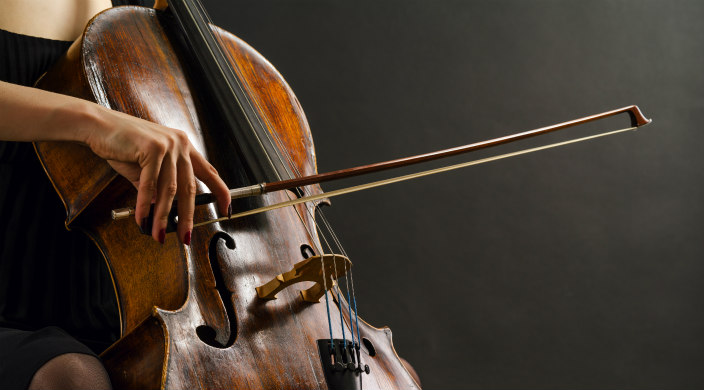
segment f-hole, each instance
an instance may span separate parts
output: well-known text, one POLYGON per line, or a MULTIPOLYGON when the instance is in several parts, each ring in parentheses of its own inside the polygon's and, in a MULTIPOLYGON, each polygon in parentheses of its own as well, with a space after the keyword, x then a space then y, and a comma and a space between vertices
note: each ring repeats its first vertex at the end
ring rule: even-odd
POLYGON ((231 236, 223 232, 218 232, 210 239, 208 250, 208 255, 210 263, 210 267, 214 277, 215 283, 215 288, 218 292, 220 296, 221 302, 225 310, 225 319, 228 323, 227 329, 216 329, 208 325, 201 325, 196 328, 196 332, 201 341, 213 347, 222 349, 231 347, 235 340, 237 332, 236 319, 235 311, 231 301, 231 293, 226 287, 218 258, 217 243, 221 239, 225 242, 225 246, 231 250, 235 250, 235 241, 231 236))
POLYGON ((313 249, 310 245, 306 244, 302 244, 300 248, 301 252, 302 255, 304 259, 307 259, 316 255, 313 249))
POLYGON ((376 354, 376 350, 374 346, 370 340, 366 338, 362 338, 362 343, 365 347, 367 350, 369 354, 369 356, 374 357, 376 354))

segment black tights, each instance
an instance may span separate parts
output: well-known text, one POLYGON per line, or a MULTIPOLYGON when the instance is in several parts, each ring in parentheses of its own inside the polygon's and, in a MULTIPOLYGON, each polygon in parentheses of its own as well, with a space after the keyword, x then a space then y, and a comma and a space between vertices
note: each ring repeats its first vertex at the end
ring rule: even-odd
POLYGON ((34 375, 29 385, 29 390, 40 389, 112 389, 108 375, 100 361, 96 358, 90 355, 75 353, 68 353, 57 356, 41 366, 34 375))

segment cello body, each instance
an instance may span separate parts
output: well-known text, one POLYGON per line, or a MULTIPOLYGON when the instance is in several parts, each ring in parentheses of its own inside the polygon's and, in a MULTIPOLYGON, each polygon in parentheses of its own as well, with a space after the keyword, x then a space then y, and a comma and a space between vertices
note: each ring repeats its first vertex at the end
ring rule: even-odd
MULTIPOLYGON (((38 156, 67 210, 66 227, 86 233, 100 249, 111 273, 120 312, 121 338, 101 355, 115 388, 203 388, 320 389, 336 387, 327 382, 317 341, 329 338, 326 304, 304 302, 295 287, 282 291, 275 300, 260 300, 255 289, 321 249, 313 212, 304 206, 291 207, 193 229, 191 246, 183 246, 174 235, 168 235, 163 246, 139 232, 133 220, 111 221, 110 209, 135 205, 135 188, 83 145, 57 142, 35 143, 38 156)), ((211 99, 198 91, 201 81, 198 71, 171 28, 168 16, 152 9, 128 6, 110 9, 96 16, 61 61, 38 82, 37 87, 93 101, 106 107, 187 132, 192 144, 210 161, 230 188, 248 185, 246 168, 232 148, 232 141, 221 135, 218 115, 210 110, 211 99)), ((257 110, 286 149, 295 171, 305 176, 317 172, 312 136, 300 104, 282 77, 267 60, 236 36, 211 25, 257 110)), ((359 320, 361 362, 369 367, 369 373, 360 373, 362 389, 419 388, 393 349, 389 328, 377 329, 359 320)), ((332 328, 336 337, 344 331, 349 335, 353 324, 347 302, 330 294, 332 318, 332 328)), ((295 193, 281 190, 258 198, 246 198, 233 201, 235 211, 286 201, 295 193)), ((196 207, 195 221, 217 218, 213 205, 196 207)), ((313 194, 322 191, 317 185, 305 189, 313 194)))

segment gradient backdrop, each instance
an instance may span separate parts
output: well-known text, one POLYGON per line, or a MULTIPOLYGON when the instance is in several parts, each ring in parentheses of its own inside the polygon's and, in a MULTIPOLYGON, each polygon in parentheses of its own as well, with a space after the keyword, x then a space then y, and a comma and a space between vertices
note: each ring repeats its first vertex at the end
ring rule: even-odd
MULTIPOLYGON (((374 1, 204 0, 215 22, 249 42, 278 68, 296 92, 308 116, 317 146, 318 164, 321 172, 459 145, 568 120, 636 103, 654 123, 638 131, 339 198, 326 210, 353 261, 360 314, 372 325, 392 327, 397 351, 415 365, 426 389, 704 388, 704 128, 704 1, 456 1, 378 0, 374 1)), ((553 139, 628 126, 626 117, 578 130, 570 130, 553 139)), ((324 185, 327 190, 360 181, 324 185)))

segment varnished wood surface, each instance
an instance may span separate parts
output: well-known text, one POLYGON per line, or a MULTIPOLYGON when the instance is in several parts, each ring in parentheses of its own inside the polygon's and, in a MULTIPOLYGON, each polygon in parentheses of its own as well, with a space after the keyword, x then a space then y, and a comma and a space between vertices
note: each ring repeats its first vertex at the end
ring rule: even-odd
MULTIPOLYGON (((138 233, 133 219, 112 223, 109 210, 134 204, 136 192, 85 150, 67 149, 61 144, 41 144, 36 147, 56 188, 67 206, 74 227, 86 231, 101 249, 109 265, 116 286, 122 318, 123 338, 102 355, 116 388, 156 388, 172 388, 262 388, 267 389, 304 388, 321 389, 326 387, 315 340, 329 337, 325 305, 305 303, 294 289, 283 290, 275 301, 259 300, 254 289, 302 260, 301 246, 321 247, 313 227, 314 220, 302 207, 288 208, 195 230, 189 248, 182 245, 171 235, 163 246, 138 233), (209 346, 197 336, 196 329, 204 324, 216 330, 209 346), (74 165, 86 165, 86 160, 96 165, 83 172, 72 171, 74 165)), ((44 79, 43 87, 93 100, 105 106, 188 132, 193 144, 211 161, 231 188, 243 184, 244 172, 217 128, 218 120, 209 113, 207 97, 197 96, 198 74, 177 53, 153 10, 135 7, 122 7, 101 13, 89 26, 81 42, 74 45, 68 58, 44 79), (77 87, 61 87, 59 81, 73 73, 77 87)), ((229 33, 216 29, 254 102, 277 138, 283 141, 298 172, 308 175, 316 172, 311 134, 297 99, 278 72, 253 49, 229 33)), ((361 334, 374 345, 374 356, 363 346, 363 363, 370 365, 371 373, 363 378, 365 389, 414 388, 418 387, 395 354, 388 329, 376 329, 362 322, 361 334)), ((235 211, 288 200, 293 195, 287 191, 268 194, 260 199, 241 199, 233 204, 235 211)), ((209 206, 197 209, 195 219, 213 218, 216 212, 209 206)), ((333 321, 335 337, 341 336, 340 321, 333 321)), ((340 309, 332 304, 331 313, 337 318, 340 309)), ((349 336, 349 319, 345 320, 345 331, 349 336)))

